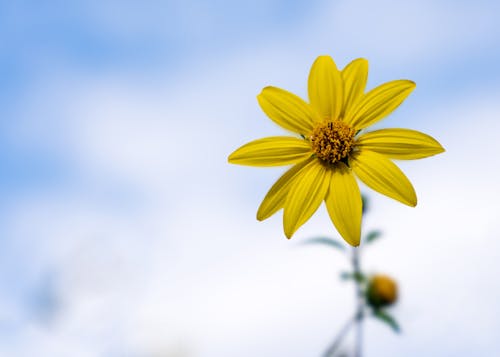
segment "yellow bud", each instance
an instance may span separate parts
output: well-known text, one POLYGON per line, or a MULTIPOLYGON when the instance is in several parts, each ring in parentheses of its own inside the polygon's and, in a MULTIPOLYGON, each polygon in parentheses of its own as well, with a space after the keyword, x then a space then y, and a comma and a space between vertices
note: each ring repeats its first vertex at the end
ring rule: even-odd
POLYGON ((375 308, 385 307, 391 305, 396 302, 398 293, 397 285, 395 281, 389 277, 385 275, 374 275, 371 279, 368 286, 367 295, 367 300, 370 305, 375 308))

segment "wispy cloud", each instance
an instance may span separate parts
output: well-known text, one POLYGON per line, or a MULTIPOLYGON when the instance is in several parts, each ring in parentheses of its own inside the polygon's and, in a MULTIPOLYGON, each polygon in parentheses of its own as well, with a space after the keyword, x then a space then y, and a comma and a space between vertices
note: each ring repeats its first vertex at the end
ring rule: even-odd
MULTIPOLYGON (((273 84, 304 94, 308 67, 318 53, 332 53, 343 64, 358 54, 374 60, 374 84, 397 76, 423 73, 431 63, 433 70, 447 72, 447 61, 469 61, 474 49, 488 47, 497 37, 491 3, 483 6, 442 2, 376 3, 356 1, 317 5, 306 17, 291 13, 290 18, 303 20, 285 32, 277 26, 255 29, 252 21, 287 6, 280 2, 249 7, 250 15, 241 26, 205 3, 171 4, 156 13, 157 4, 149 3, 138 13, 125 6, 122 17, 94 2, 84 7, 95 31, 112 42, 152 40, 156 46, 169 46, 169 33, 181 42, 194 40, 200 46, 232 28, 263 41, 236 42, 237 35, 226 37, 236 43, 224 44, 227 57, 207 50, 206 59, 183 52, 182 63, 174 73, 168 65, 161 65, 142 77, 138 64, 116 70, 100 65, 82 67, 56 53, 23 93, 23 104, 16 103, 10 123, 4 124, 14 159, 19 152, 44 153, 54 159, 61 170, 52 185, 22 186, 30 192, 3 201, 5 217, 1 228, 7 273, 21 271, 15 297, 29 295, 48 271, 57 270, 54 291, 62 309, 49 328, 32 317, 18 318, 31 307, 24 299, 13 299, 10 282, 5 275, 0 313, 14 339, 0 344, 0 351, 14 355, 42 351, 52 355, 117 355, 121 353, 177 349, 196 355, 306 355, 326 344, 349 310, 347 289, 331 284, 343 261, 327 252, 297 246, 282 236, 280 215, 262 224, 254 221, 255 208, 280 170, 250 170, 226 165, 227 153, 246 140, 278 132, 257 107, 255 96, 264 85, 273 84), (172 12, 180 16, 172 23, 164 24, 172 12)), ((443 280, 464 276, 474 279, 470 264, 484 277, 496 272, 480 264, 480 256, 493 265, 491 233, 496 226, 494 217, 498 175, 492 167, 489 153, 499 151, 494 135, 500 110, 494 99, 499 89, 495 86, 450 88, 439 104, 423 90, 414 100, 422 104, 404 112, 405 118, 418 129, 435 134, 448 150, 445 155, 412 168, 402 165, 414 181, 421 201, 415 210, 405 209, 388 200, 373 196, 375 210, 366 223, 384 229, 388 239, 366 264, 398 272, 405 293, 402 314, 413 330, 394 354, 410 354, 423 339, 430 341, 423 328, 435 314, 411 315, 420 306, 433 310, 432 301, 419 291, 426 288, 439 289, 439 283, 428 282, 445 255, 452 268, 440 269, 443 280), (453 238, 461 242, 449 249, 453 238)), ((295 239, 324 232, 331 226, 324 212, 305 227, 295 239)), ((456 324, 457 305, 451 305, 439 315, 443 330, 456 324)), ((475 326, 463 327, 462 333, 491 344, 491 335, 477 335, 475 326)), ((432 348, 445 354, 456 341, 448 341, 432 348)), ((499 329, 496 322, 482 312, 481 324, 499 329)), ((472 289, 459 295, 464 305, 476 296, 472 289)), ((487 279, 476 281, 477 289, 487 289, 487 279)), ((373 346, 386 352, 380 340, 372 340, 373 346)), ((397 125, 398 113, 386 125, 397 125)), ((244 18, 245 8, 233 10, 244 18)), ((385 333, 374 329, 373 337, 385 333)))

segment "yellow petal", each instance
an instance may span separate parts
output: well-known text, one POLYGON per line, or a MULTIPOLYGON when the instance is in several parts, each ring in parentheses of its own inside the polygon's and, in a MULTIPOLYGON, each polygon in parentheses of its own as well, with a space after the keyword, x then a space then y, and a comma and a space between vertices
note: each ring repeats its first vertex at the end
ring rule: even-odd
POLYGON ((360 243, 360 239, 362 212, 362 205, 361 194, 357 183, 350 169, 344 163, 339 162, 332 174, 329 190, 325 200, 329 215, 336 228, 346 242, 353 246, 358 246, 360 243))
POLYGON ((380 85, 369 92, 353 107, 351 111, 346 113, 345 121, 357 129, 362 129, 375 123, 387 116, 397 108, 415 88, 415 83, 408 80, 396 80, 380 85))
POLYGON ((295 165, 283 174, 267 193, 258 210, 257 215, 257 219, 261 221, 270 217, 271 216, 284 206, 287 194, 294 183, 301 169, 313 160, 317 160, 312 157, 304 161, 295 165))
POLYGON ((416 206, 417 202, 416 194, 412 185, 408 179, 400 169, 393 163, 382 155, 369 151, 362 151, 350 157, 349 160, 350 165, 357 176, 368 186, 374 190, 410 206, 416 206))
POLYGON ((290 190, 285 203, 283 219, 285 235, 290 238, 296 230, 310 218, 318 208, 325 197, 328 190, 331 172, 331 170, 327 168, 316 159, 303 168, 290 190))
POLYGON ((350 112, 354 105, 363 97, 368 75, 368 61, 362 58, 358 58, 349 63, 342 71, 342 77, 344 85, 344 102, 341 116, 344 117, 346 113, 350 112))
POLYGON ((293 132, 304 135, 310 133, 313 127, 313 123, 320 120, 317 113, 303 100, 299 97, 285 90, 274 87, 265 87, 257 97, 259 103, 262 109, 270 119, 282 127, 293 132))
POLYGON ((310 71, 308 82, 308 92, 311 105, 321 114, 322 118, 331 120, 338 119, 342 111, 343 99, 343 85, 341 73, 337 68, 335 63, 330 56, 321 56, 316 59, 310 71))
POLYGON ((303 160, 312 154, 310 143, 302 139, 284 136, 278 136, 259 139, 248 143, 244 145, 232 153, 228 159, 229 163, 251 166, 279 166, 292 164, 303 160))
POLYGON ((356 142, 356 146, 361 148, 379 153, 391 158, 398 159, 419 159, 435 155, 444 152, 444 148, 435 139, 428 135, 414 130, 394 128, 396 129, 383 129, 367 133, 361 136, 356 142))

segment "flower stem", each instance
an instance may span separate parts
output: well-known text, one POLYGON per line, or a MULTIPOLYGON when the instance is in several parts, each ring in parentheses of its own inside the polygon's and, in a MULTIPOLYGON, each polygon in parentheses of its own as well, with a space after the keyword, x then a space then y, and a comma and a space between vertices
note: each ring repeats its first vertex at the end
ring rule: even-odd
POLYGON ((340 331, 337 335, 335 339, 325 352, 324 351, 323 357, 332 357, 335 352, 338 348, 344 337, 353 325, 358 319, 358 314, 356 314, 346 322, 340 331))
POLYGON ((356 319, 355 342, 355 350, 354 357, 362 357, 363 333, 364 305, 364 298, 360 278, 361 277, 360 260, 359 252, 360 248, 353 248, 352 255, 352 264, 355 277, 355 290, 357 301, 356 313, 355 315, 356 319))
POLYGON ((364 316, 364 304, 365 304, 362 286, 362 277, 360 264, 359 247, 352 250, 351 262, 354 275, 356 302, 355 313, 344 325, 332 343, 324 353, 322 357, 332 357, 340 345, 343 339, 350 329, 355 325, 355 350, 354 357, 362 357, 363 324, 364 316))

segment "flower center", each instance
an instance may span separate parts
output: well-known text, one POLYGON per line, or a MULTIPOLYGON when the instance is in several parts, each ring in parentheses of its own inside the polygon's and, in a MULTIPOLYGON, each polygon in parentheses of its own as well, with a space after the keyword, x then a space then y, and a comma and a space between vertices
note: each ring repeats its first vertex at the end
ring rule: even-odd
POLYGON ((315 127, 310 137, 310 140, 312 147, 318 158, 327 163, 332 164, 345 158, 351 151, 354 145, 355 130, 345 123, 335 119, 333 122, 324 122, 315 127))

